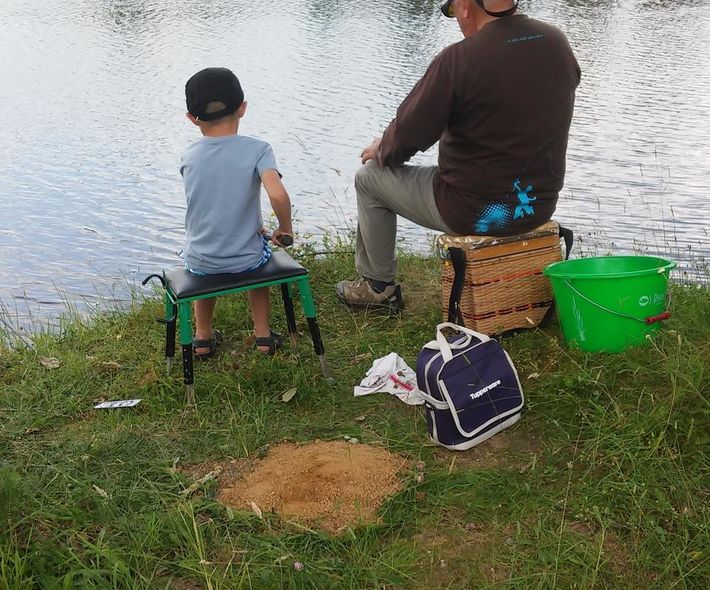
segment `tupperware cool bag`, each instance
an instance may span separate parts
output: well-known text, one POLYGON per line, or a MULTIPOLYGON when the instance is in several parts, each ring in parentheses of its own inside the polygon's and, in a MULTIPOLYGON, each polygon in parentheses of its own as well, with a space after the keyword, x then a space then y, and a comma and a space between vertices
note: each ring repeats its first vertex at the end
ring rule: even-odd
POLYGON ((524 402, 522 388, 515 368, 508 354, 497 341, 486 335, 449 322, 437 325, 436 339, 424 345, 417 359, 416 368, 418 386, 424 396, 428 429, 432 440, 451 450, 466 450, 480 443, 519 421, 524 402), (457 332, 452 336, 446 337, 443 332, 447 328, 457 332))

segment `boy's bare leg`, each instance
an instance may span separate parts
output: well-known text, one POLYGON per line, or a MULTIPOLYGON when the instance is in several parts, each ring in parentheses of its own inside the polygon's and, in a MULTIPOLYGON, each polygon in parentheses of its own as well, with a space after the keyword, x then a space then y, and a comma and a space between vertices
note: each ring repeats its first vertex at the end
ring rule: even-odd
MULTIPOLYGON (((255 289, 248 291, 248 299, 254 323, 254 334, 256 338, 269 337, 271 333, 269 321, 270 309, 269 287, 264 287, 259 289, 255 289)), ((269 346, 259 346, 258 349, 263 352, 269 352, 269 346)))
MULTIPOLYGON (((217 298, 202 299, 194 301, 194 312, 196 323, 196 339, 204 340, 208 340, 212 338, 212 322, 217 298)), ((195 354, 205 354, 209 352, 209 348, 195 348, 195 354)))

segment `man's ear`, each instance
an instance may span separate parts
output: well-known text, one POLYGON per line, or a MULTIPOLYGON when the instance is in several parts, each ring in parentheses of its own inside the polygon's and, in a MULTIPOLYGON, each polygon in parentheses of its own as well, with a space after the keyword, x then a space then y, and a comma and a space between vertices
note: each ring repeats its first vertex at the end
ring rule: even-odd
POLYGON ((238 117, 238 118, 242 118, 244 116, 247 109, 247 101, 243 101, 236 113, 238 117))
POLYGON ((199 126, 199 122, 197 118, 193 115, 187 111, 186 116, 194 125, 199 126))

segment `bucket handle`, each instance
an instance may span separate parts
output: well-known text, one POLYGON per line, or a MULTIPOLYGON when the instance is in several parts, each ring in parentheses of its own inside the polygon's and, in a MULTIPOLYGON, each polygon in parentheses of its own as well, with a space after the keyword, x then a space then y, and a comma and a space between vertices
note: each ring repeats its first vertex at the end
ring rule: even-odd
MULTIPOLYGON (((570 281, 564 281, 567 286, 577 295, 589 303, 604 311, 622 318, 631 319, 649 325, 671 318, 671 311, 667 310, 663 313, 645 318, 640 318, 630 315, 614 311, 603 306, 592 300, 583 294, 573 286, 570 281)), ((668 305, 670 305, 670 292, 669 290, 668 305)))
POLYGON ((645 324, 650 325, 657 322, 669 319, 672 315, 670 311, 666 311, 662 313, 655 316, 651 316, 645 319, 644 322, 645 324))

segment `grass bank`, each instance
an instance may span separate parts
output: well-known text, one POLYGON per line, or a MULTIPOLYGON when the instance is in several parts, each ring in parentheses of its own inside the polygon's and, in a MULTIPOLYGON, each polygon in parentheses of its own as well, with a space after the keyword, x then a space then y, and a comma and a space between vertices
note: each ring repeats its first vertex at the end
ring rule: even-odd
POLYGON ((351 391, 375 358, 396 350, 411 364, 440 319, 438 262, 409 256, 400 261, 409 306, 401 318, 350 312, 338 303, 331 288, 336 280, 352 274, 352 257, 346 251, 317 259, 306 249, 303 262, 312 270, 321 326, 335 383, 322 381, 306 335, 299 343, 299 356, 283 353, 270 360, 244 347, 249 328, 244 298, 236 296, 218 306, 217 323, 228 337, 218 358, 196 367, 196 408, 183 412, 183 389, 178 370, 169 378, 163 372, 161 328, 152 319, 163 311, 157 298, 122 312, 68 325, 62 336, 38 336, 34 349, 0 350, 0 588, 233 589, 556 588, 708 588, 708 394, 710 390, 710 295, 707 288, 678 287, 673 294, 674 316, 654 343, 618 355, 586 354, 565 349, 557 328, 531 331, 502 339, 520 373, 528 403, 520 424, 468 453, 450 453, 429 445, 421 412, 383 394, 354 399, 351 391), (216 501, 216 481, 189 497, 180 493, 193 482, 180 467, 216 460, 251 457, 278 440, 342 439, 345 434, 425 463, 424 478, 403 472, 404 488, 381 508, 379 523, 349 529, 339 536, 294 527, 273 515, 227 509, 216 501), (95 400, 143 397, 136 409, 92 411, 95 400), (286 404, 280 395, 293 387, 298 393, 286 404))

